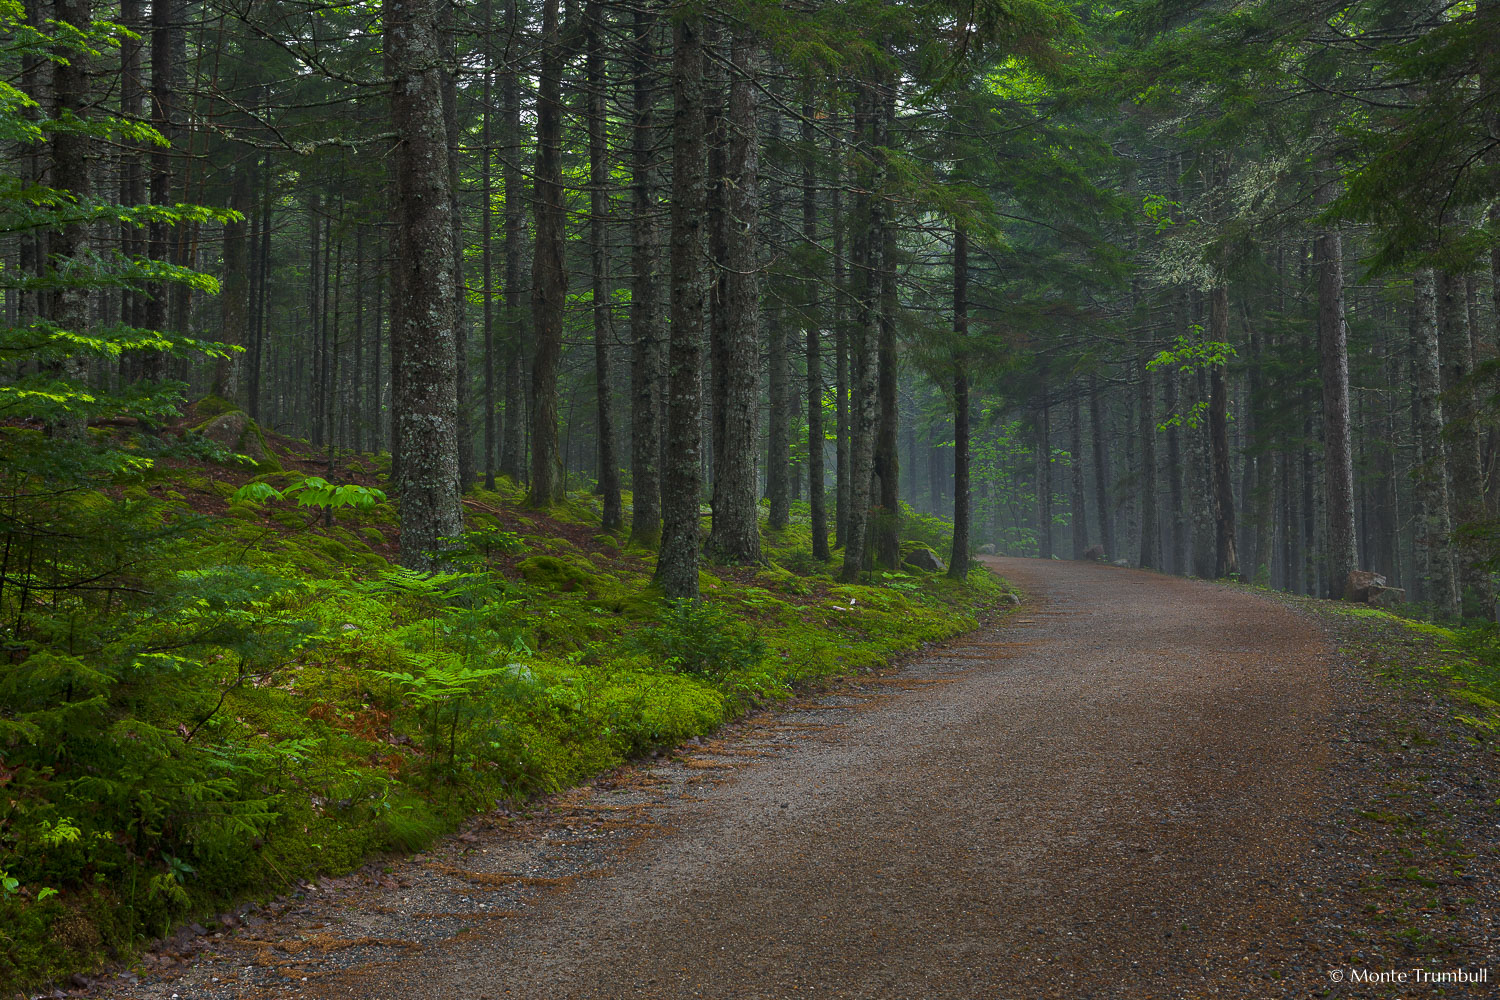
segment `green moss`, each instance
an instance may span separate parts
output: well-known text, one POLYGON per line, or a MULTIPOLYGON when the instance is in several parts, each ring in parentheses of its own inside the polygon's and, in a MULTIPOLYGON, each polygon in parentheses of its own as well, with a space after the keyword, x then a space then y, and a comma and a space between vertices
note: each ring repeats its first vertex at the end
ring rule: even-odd
POLYGON ((581 568, 569 561, 555 556, 542 555, 528 558, 517 563, 516 567, 528 584, 539 589, 568 593, 590 590, 597 585, 597 577, 594 572, 581 568))

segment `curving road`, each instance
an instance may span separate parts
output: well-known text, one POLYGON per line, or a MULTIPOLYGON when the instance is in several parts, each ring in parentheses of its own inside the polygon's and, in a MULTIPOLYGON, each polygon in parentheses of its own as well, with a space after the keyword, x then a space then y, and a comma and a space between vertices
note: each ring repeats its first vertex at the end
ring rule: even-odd
POLYGON ((898 674, 862 680, 790 711, 758 718, 709 743, 557 799, 543 816, 499 820, 375 881, 326 884, 269 922, 214 943, 220 960, 118 994, 138 997, 621 998, 1098 998, 1310 996, 1324 973, 1296 951, 1300 903, 1291 873, 1311 848, 1306 817, 1317 811, 1327 748, 1328 649, 1312 626, 1277 604, 1228 588, 1092 564, 991 558, 989 565, 1031 595, 1027 605, 1000 625, 912 661, 898 674))

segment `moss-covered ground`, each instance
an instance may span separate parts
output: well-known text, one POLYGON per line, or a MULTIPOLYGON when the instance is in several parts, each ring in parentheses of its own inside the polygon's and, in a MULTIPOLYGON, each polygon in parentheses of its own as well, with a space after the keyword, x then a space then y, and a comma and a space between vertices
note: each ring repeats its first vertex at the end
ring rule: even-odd
MULTIPOLYGON (((100 545, 127 561, 119 593, 27 597, 27 647, 13 654, 0 711, 0 982, 30 986, 130 955, 151 937, 238 900, 273 895, 298 879, 351 870, 381 852, 415 851, 471 814, 568 786, 631 757, 711 731, 736 715, 828 677, 872 668, 905 650, 970 629, 1006 586, 987 572, 973 572, 965 585, 919 571, 878 572, 860 586, 835 582, 836 565, 812 559, 805 513, 783 532, 765 531, 763 565, 704 567, 699 606, 670 605, 649 585, 654 555, 599 531, 598 499, 578 493, 553 510, 527 510, 521 488, 506 481, 464 497, 468 524, 453 572, 426 577, 396 569, 396 511, 389 501, 362 507, 302 507, 289 499, 244 500, 246 484, 261 482, 281 492, 312 475, 371 488, 383 486, 387 456, 345 455, 330 464, 306 444, 263 435, 275 463, 235 461, 190 432, 215 412, 211 406, 184 419, 182 440, 96 496, 69 501, 68 515, 108 535, 100 545)), ((946 554, 943 523, 913 518, 908 534, 946 554)), ((123 448, 149 447, 126 432, 113 432, 123 448)))

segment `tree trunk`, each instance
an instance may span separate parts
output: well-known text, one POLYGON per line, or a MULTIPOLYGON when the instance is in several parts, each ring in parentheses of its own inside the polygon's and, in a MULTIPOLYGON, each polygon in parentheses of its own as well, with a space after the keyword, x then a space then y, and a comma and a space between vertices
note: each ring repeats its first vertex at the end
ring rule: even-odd
POLYGON ((1189 537, 1184 517, 1185 505, 1180 423, 1182 419, 1178 373, 1175 366, 1166 371, 1164 381, 1165 406, 1169 420, 1166 432, 1169 520, 1170 530, 1169 546, 1170 556, 1168 571, 1185 576, 1189 571, 1188 541, 1189 537))
POLYGON ((956 344, 954 352, 954 420, 955 424, 954 473, 954 511, 952 544, 948 573, 949 578, 963 580, 967 578, 971 538, 970 483, 970 410, 969 387, 965 362, 965 345, 968 335, 968 234, 962 225, 954 230, 953 268, 954 276, 953 301, 953 327, 956 344))
POLYGON ((634 39, 633 58, 632 190, 633 210, 631 225, 633 275, 630 314, 632 350, 631 392, 632 396, 632 507, 631 544, 653 549, 660 541, 661 503, 661 480, 662 335, 657 298, 658 261, 653 143, 655 126, 652 64, 655 50, 653 15, 643 8, 633 14, 634 39))
POLYGON ((834 170, 830 200, 830 212, 833 228, 832 320, 834 332, 835 378, 835 548, 845 547, 848 524, 850 470, 849 357, 849 334, 846 309, 845 226, 842 212, 843 156, 835 139, 834 170))
POLYGON ((1142 568, 1161 569, 1160 547, 1158 531, 1157 474, 1154 374, 1144 360, 1138 364, 1139 384, 1138 420, 1141 443, 1140 514, 1140 551, 1139 564, 1142 568))
POLYGON ((597 460, 599 488, 603 498, 602 531, 611 533, 619 530, 623 521, 619 465, 616 457, 612 397, 610 340, 612 336, 607 251, 607 214, 609 210, 607 188, 610 182, 606 140, 606 82, 601 0, 591 0, 587 12, 586 69, 589 110, 588 127, 590 174, 590 212, 593 321, 597 425, 597 460))
MULTIPOLYGON (((243 216, 240 220, 226 223, 224 227, 223 272, 220 294, 220 321, 219 342, 242 347, 248 343, 250 302, 249 259, 248 234, 246 220, 254 210, 252 202, 252 174, 249 162, 243 160, 232 168, 230 207, 243 216)), ((238 405, 243 405, 242 382, 242 353, 235 353, 216 362, 211 393, 238 405)))
MULTIPOLYGON (((179 97, 185 89, 185 69, 175 58, 185 15, 185 0, 153 0, 151 18, 151 86, 152 124, 168 143, 169 147, 153 147, 150 156, 150 201, 156 205, 172 205, 177 200, 173 193, 173 155, 170 149, 181 140, 179 97)), ((172 290, 169 282, 157 281, 148 288, 143 322, 151 330, 166 331, 168 327, 168 307, 172 290)), ((162 220, 149 225, 149 255, 159 261, 174 261, 173 225, 162 220)), ((161 352, 150 352, 143 359, 143 376, 148 379, 160 379, 167 375, 167 356, 161 352)))
MULTIPOLYGON (((522 241, 524 237, 524 211, 525 197, 520 167, 522 127, 517 67, 508 65, 502 79, 501 96, 505 151, 502 160, 502 178, 504 197, 504 237, 503 241, 505 356, 505 407, 501 447, 500 470, 515 484, 521 483, 526 465, 524 431, 528 423, 524 385, 524 342, 526 331, 525 312, 522 307, 522 241)), ((513 45, 518 37, 518 0, 510 0, 507 9, 508 35, 513 45)))
MULTIPOLYGON (((804 282, 803 320, 806 344, 809 508, 813 558, 826 562, 830 557, 826 508, 825 455, 823 408, 822 318, 819 308, 818 281, 816 274, 807 276, 804 282)), ((810 102, 803 105, 801 137, 804 148, 802 188, 802 219, 804 241, 812 247, 816 240, 816 140, 813 123, 815 108, 810 102)))
MULTIPOLYGON (((870 500, 875 450, 877 374, 875 348, 879 335, 879 311, 875 302, 879 287, 881 217, 882 203, 869 192, 881 189, 882 173, 878 161, 861 159, 856 179, 855 225, 851 265, 857 314, 850 333, 852 370, 850 463, 845 547, 841 578, 844 582, 857 582, 863 570, 870 518, 870 500)), ((878 130, 874 125, 874 102, 871 85, 863 84, 855 98, 855 136, 868 155, 878 143, 878 130)))
POLYGON ((673 168, 671 222, 671 286, 668 409, 663 487, 663 534, 654 578, 670 599, 698 598, 699 520, 702 467, 702 332, 706 293, 701 261, 703 216, 705 212, 703 75, 704 61, 701 20, 685 15, 674 23, 673 88, 673 168))
MULTIPOLYGON (((1359 567, 1354 510, 1354 478, 1349 389, 1349 366, 1344 301, 1341 233, 1332 225, 1318 234, 1314 251, 1318 269, 1318 326, 1320 375, 1322 384, 1324 463, 1327 487, 1327 562, 1326 597, 1341 598, 1349 573, 1359 567)), ((1329 164, 1323 165, 1327 178, 1319 185, 1316 202, 1322 208, 1336 199, 1338 182, 1329 164)))
POLYGON ((557 379, 561 354, 567 281, 564 262, 565 212, 561 162, 562 130, 561 80, 564 58, 559 23, 559 0, 544 0, 542 7, 542 33, 537 105, 537 151, 534 185, 535 244, 533 258, 531 296, 535 350, 532 357, 531 476, 528 504, 544 508, 563 500, 565 484, 558 444, 557 379))
MULTIPOLYGON (((1236 577, 1239 573, 1235 527, 1235 503, 1232 480, 1232 460, 1228 438, 1228 399, 1225 365, 1216 363, 1210 371, 1210 427, 1212 462, 1212 487, 1216 542, 1215 553, 1215 574, 1217 578, 1236 577)), ((1210 292, 1210 337, 1215 343, 1228 343, 1228 306, 1227 287, 1221 281, 1210 292)))
POLYGON ((1037 414, 1035 455, 1036 471, 1038 556, 1043 559, 1051 559, 1055 551, 1053 532, 1053 487, 1051 451, 1050 404, 1048 390, 1043 386, 1037 414))
MULTIPOLYGON (((1473 383, 1474 355, 1462 278, 1442 272, 1437 276, 1437 303, 1443 391, 1451 406, 1445 411, 1452 524, 1454 530, 1483 521, 1486 515, 1483 496, 1484 478, 1481 462, 1481 443, 1476 395, 1473 383)), ((1493 594, 1488 571, 1479 565, 1482 555, 1471 542, 1458 541, 1453 545, 1459 580, 1460 612, 1467 614, 1477 611, 1484 618, 1492 617, 1493 594)))
MULTIPOLYGON (((81 270, 88 268, 92 252, 89 223, 80 221, 69 222, 51 237, 49 249, 55 275, 61 279, 53 297, 50 318, 57 328, 77 336, 87 336, 91 324, 88 282, 77 279, 81 270)), ((81 129, 56 131, 51 138, 52 186, 72 194, 77 201, 86 205, 92 200, 91 140, 81 129)), ((69 46, 53 68, 53 119, 89 118, 89 58, 83 53, 69 46)), ((55 11, 57 21, 83 33, 92 27, 91 0, 58 0, 55 11)), ((87 428, 87 412, 75 411, 64 416, 49 428, 56 436, 82 438, 87 428)), ((78 389, 87 388, 87 367, 82 356, 70 353, 61 361, 61 374, 78 389)))
POLYGON ((1117 556, 1110 499, 1110 466, 1108 458, 1108 444, 1105 439, 1103 413, 1102 390, 1097 376, 1090 376, 1090 419, 1097 508, 1101 542, 1108 560, 1114 560, 1117 556))
POLYGON ((717 559, 751 565, 761 560, 756 463, 759 398, 759 288, 756 255, 758 244, 758 135, 756 119, 757 56, 753 41, 745 27, 736 27, 731 47, 732 74, 726 128, 727 136, 724 217, 725 222, 724 267, 722 278, 724 325, 716 373, 715 421, 721 435, 715 440, 712 527, 707 546, 717 559))
POLYGON ((1418 526, 1418 574, 1437 613, 1444 618, 1457 618, 1459 613, 1458 587, 1449 546, 1452 527, 1446 472, 1446 447, 1443 437, 1444 417, 1441 399, 1443 390, 1436 280, 1433 270, 1424 267, 1414 274, 1414 355, 1416 372, 1418 433, 1422 462, 1417 480, 1416 499, 1418 526))
POLYGON ((442 551, 463 529, 458 488, 456 354, 454 339, 454 284, 446 132, 442 104, 437 0, 384 0, 386 74, 393 80, 390 101, 392 122, 399 139, 394 152, 396 194, 392 309, 393 365, 401 370, 397 433, 402 457, 399 493, 402 565, 428 571, 442 564, 442 551))
MULTIPOLYGON (((464 216, 460 204, 460 139, 457 105, 457 76, 445 68, 441 72, 444 122, 447 135, 450 210, 453 293, 453 325, 455 349, 457 414, 456 426, 458 457, 458 490, 462 494, 475 479, 474 462, 472 395, 469 374, 467 300, 464 246, 464 216)), ((443 19, 442 42, 449 63, 456 57, 452 27, 452 7, 445 6, 441 15, 443 19)))
MULTIPOLYGON (((896 329, 899 304, 896 282, 896 229, 889 205, 882 213, 879 309, 879 420, 874 471, 880 486, 875 545, 877 562, 888 569, 898 570, 901 562, 898 433, 899 416, 896 329)), ((893 84, 885 91, 881 105, 880 145, 889 146, 892 141, 895 107, 895 88, 893 84)))
MULTIPOLYGON (((780 303, 780 296, 774 296, 766 307, 767 357, 767 400, 768 404, 766 490, 768 505, 768 527, 779 532, 789 524, 792 477, 791 464, 790 425, 795 410, 790 384, 790 362, 788 346, 787 313, 780 303)), ((783 201, 783 186, 773 179, 766 183, 768 227, 776 240, 780 238, 783 201)), ((774 149, 781 145, 781 117, 779 107, 773 106, 769 115, 768 146, 774 149)))
POLYGON ((1070 466, 1070 522, 1073 560, 1083 560, 1089 546, 1088 522, 1086 507, 1086 480, 1083 458, 1083 439, 1081 393, 1076 385, 1070 391, 1069 434, 1070 466))
MULTIPOLYGON (((492 491, 496 488, 495 472, 499 448, 497 418, 497 357, 494 323, 492 125, 494 58, 490 36, 486 35, 483 51, 484 63, 481 100, 480 213, 483 376, 483 463, 485 489, 492 491)), ((484 0, 481 17, 486 27, 493 26, 493 0, 484 0)))

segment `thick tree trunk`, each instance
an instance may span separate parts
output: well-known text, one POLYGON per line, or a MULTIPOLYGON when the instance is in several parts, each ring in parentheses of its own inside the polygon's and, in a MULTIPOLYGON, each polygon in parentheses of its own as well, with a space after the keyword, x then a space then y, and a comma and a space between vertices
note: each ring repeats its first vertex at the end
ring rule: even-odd
POLYGON ((760 296, 757 267, 759 190, 758 185, 757 52, 746 28, 736 27, 731 47, 732 77, 728 105, 724 212, 726 227, 722 283, 724 326, 715 375, 720 394, 714 401, 714 414, 720 437, 715 441, 712 526, 708 546, 716 559, 752 564, 761 561, 756 464, 759 397, 760 296))
MULTIPOLYGON (((953 271, 954 277, 953 300, 953 328, 956 344, 954 352, 954 411, 955 433, 954 466, 954 508, 952 546, 948 572, 950 578, 961 580, 967 579, 971 539, 970 482, 970 409, 969 386, 965 362, 965 345, 968 335, 968 233, 962 225, 954 230, 953 271)), ((1077 414, 1075 401, 1075 428, 1077 414)))
POLYGON ((592 310, 595 370, 597 437, 597 461, 599 488, 603 501, 601 529, 607 533, 618 531, 623 521, 619 465, 616 457, 611 378, 611 323, 607 249, 608 186, 610 182, 606 137, 606 79, 601 0, 591 0, 587 12, 586 69, 589 108, 588 131, 590 174, 590 210, 592 310))
POLYGON ((653 549, 660 541, 661 503, 661 479, 662 334, 657 297, 658 265, 654 163, 654 81, 652 65, 655 52, 655 19, 650 12, 640 8, 634 13, 632 161, 632 293, 630 316, 632 351, 632 506, 631 543, 653 549))
MULTIPOLYGON (((457 413, 458 488, 463 493, 475 479, 472 391, 469 376, 467 298, 464 246, 464 215, 459 204, 460 184, 460 139, 457 104, 457 77, 445 68, 442 72, 443 111, 448 143, 448 163, 450 208, 453 291, 453 325, 455 349, 457 413)), ((442 43, 451 63, 454 53, 454 42, 451 26, 451 7, 443 10, 442 43)))
MULTIPOLYGON (((804 282, 803 320, 806 344, 809 507, 813 557, 826 562, 830 557, 826 508, 825 457, 823 406, 822 316, 820 312, 817 275, 809 275, 804 282)), ((809 246, 814 246, 817 236, 816 169, 816 138, 813 123, 815 109, 811 102, 803 105, 801 137, 804 148, 802 188, 802 218, 804 239, 809 246)))
POLYGON ((673 88, 673 168, 671 222, 671 287, 668 410, 663 487, 663 534, 654 578, 670 599, 698 598, 699 512, 702 483, 702 424, 701 383, 703 318, 706 293, 702 267, 702 231, 705 208, 703 75, 704 61, 701 20, 685 15, 674 23, 673 88))
POLYGON ((1459 596, 1450 543, 1452 525, 1448 496, 1446 446, 1443 439, 1442 376, 1436 279, 1433 270, 1424 267, 1414 274, 1414 361, 1416 373, 1418 437, 1421 451, 1421 465, 1417 481, 1416 499, 1418 527, 1418 572, 1424 590, 1439 615, 1446 618, 1459 617, 1459 596))
POLYGON ((1097 376, 1090 376, 1090 416, 1097 513, 1102 545, 1108 560, 1115 560, 1119 554, 1116 549, 1110 495, 1111 474, 1103 415, 1102 390, 1097 376))
POLYGON ((559 0, 544 0, 542 7, 542 33, 537 105, 537 152, 534 183, 535 244, 533 258, 531 295, 534 341, 531 383, 532 387, 530 487, 528 501, 532 506, 545 507, 563 500, 565 483, 558 443, 557 379, 561 354, 567 281, 564 261, 565 213, 561 161, 562 133, 561 79, 564 59, 559 22, 559 0))
POLYGON ((442 104, 437 0, 384 0, 386 74, 392 79, 390 103, 393 127, 399 138, 394 154, 396 199, 391 211, 395 220, 392 310, 393 366, 401 371, 397 434, 402 458, 397 488, 400 503, 401 561, 408 569, 429 570, 442 564, 442 551, 463 529, 458 487, 456 353, 454 337, 454 284, 446 133, 442 104))
POLYGON ((1138 364, 1138 386, 1139 392, 1138 415, 1141 444, 1140 509, 1140 549, 1139 564, 1142 568, 1159 569, 1161 564, 1158 528, 1156 433, 1154 375, 1144 360, 1138 364))
MULTIPOLYGON (((168 143, 174 146, 181 140, 179 97, 185 89, 185 69, 175 58, 185 15, 185 0, 152 0, 150 45, 152 124, 168 143)), ((153 147, 149 157, 151 203, 157 205, 175 204, 171 147, 153 147)), ((148 287, 143 322, 146 328, 166 332, 169 323, 168 310, 172 289, 170 283, 159 280, 148 287)), ((173 225, 157 220, 149 225, 149 255, 156 260, 170 262, 175 259, 173 225)), ((167 356, 160 352, 151 352, 143 358, 143 376, 148 379, 160 379, 167 375, 167 356)))
MULTIPOLYGON (((1354 479, 1349 389, 1349 366, 1344 301, 1341 233, 1333 226, 1318 233, 1314 251, 1318 269, 1318 326, 1320 374, 1322 383, 1324 464, 1327 488, 1327 558, 1326 597, 1341 598, 1348 574, 1359 567, 1354 508, 1354 479)), ((1329 165, 1324 166, 1327 177, 1319 186, 1316 202, 1320 207, 1329 205, 1336 199, 1338 182, 1329 165)))

